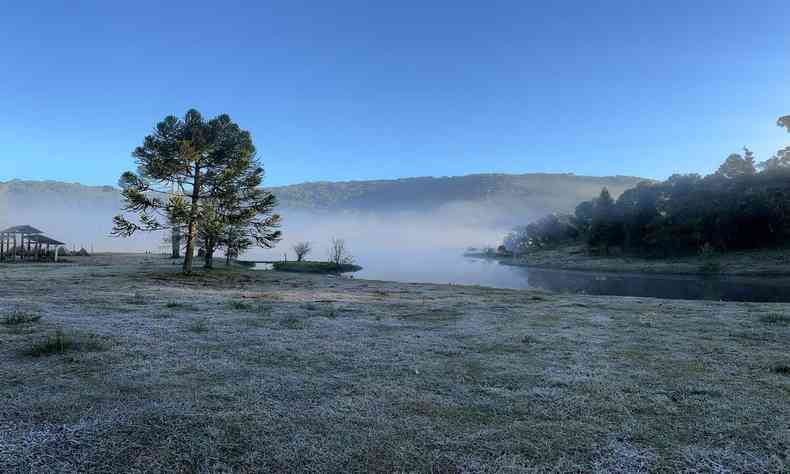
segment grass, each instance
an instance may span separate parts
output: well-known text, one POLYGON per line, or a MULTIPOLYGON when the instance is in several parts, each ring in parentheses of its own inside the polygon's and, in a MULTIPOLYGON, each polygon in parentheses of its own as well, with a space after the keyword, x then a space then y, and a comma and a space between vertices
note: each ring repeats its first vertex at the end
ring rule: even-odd
POLYGON ((779 364, 774 367, 773 371, 778 374, 788 376, 790 376, 790 365, 786 364, 779 364))
POLYGON ((105 349, 104 343, 95 336, 91 335, 83 335, 67 334, 61 331, 56 331, 55 333, 47 335, 45 339, 35 343, 23 352, 23 354, 32 357, 38 357, 61 354, 68 352, 91 352, 100 351, 105 349))
POLYGON ((199 334, 208 332, 209 328, 209 321, 205 318, 199 318, 191 321, 188 327, 188 330, 194 333, 199 334))
POLYGON ((721 263, 714 261, 706 261, 699 266, 699 272, 703 274, 717 274, 721 272, 721 263))
POLYGON ((194 309, 194 305, 187 303, 180 302, 176 301, 169 301, 164 304, 165 309, 175 309, 188 310, 192 310, 194 309))
POLYGON ((280 320, 280 325, 286 329, 299 330, 306 328, 306 322, 305 320, 295 316, 286 316, 280 320))
POLYGON ((148 303, 148 299, 143 293, 139 292, 135 292, 128 300, 128 303, 134 305, 145 305, 148 303))
POLYGON ((250 311, 254 310, 254 306, 250 303, 244 301, 238 300, 235 300, 228 302, 228 308, 238 311, 250 311))
MULTIPOLYGON (((599 297, 526 292, 446 285, 414 285, 238 270, 240 275, 254 272, 253 279, 141 279, 142 257, 113 257, 113 276, 92 279, 82 276, 96 269, 89 264, 34 273, 24 264, 0 270, 4 293, 13 301, 34 300, 48 311, 32 335, 0 329, 0 472, 482 472, 789 472, 788 449, 790 362, 787 357, 790 305, 599 297), (188 301, 195 311, 181 318, 157 319, 153 315, 182 307, 166 308, 168 302, 188 301), (158 302, 131 308, 126 302, 133 284, 144 295, 157 295, 158 302), (68 324, 69 332, 49 343, 48 324, 68 324), (242 290, 250 307, 236 312, 230 306, 242 290), (88 302, 92 297, 117 303, 95 312, 88 302), (32 358, 20 355, 34 346, 51 357, 32 358), (80 353, 92 339, 109 349, 80 353), (119 345, 88 334, 115 334, 119 345)), ((178 272, 178 267, 152 258, 150 273, 178 272)))
POLYGON ((26 311, 17 309, 18 310, 13 310, 3 316, 0 320, 0 324, 8 326, 13 326, 33 323, 39 321, 42 317, 41 315, 26 311))
POLYGON ((776 325, 790 325, 790 315, 781 313, 770 313, 765 315, 760 318, 761 321, 767 324, 776 325))

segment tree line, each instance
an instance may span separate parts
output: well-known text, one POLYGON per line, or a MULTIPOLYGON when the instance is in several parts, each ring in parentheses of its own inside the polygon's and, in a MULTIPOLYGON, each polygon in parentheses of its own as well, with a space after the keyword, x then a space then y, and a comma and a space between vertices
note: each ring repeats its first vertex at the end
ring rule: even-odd
POLYGON ((186 274, 192 271, 196 248, 200 248, 206 267, 212 268, 214 253, 223 248, 226 256, 232 258, 254 245, 270 249, 281 239, 280 216, 273 212, 277 202, 275 196, 261 188, 264 174, 249 132, 242 129, 225 114, 206 120, 197 110, 191 109, 181 119, 170 115, 157 124, 154 130, 133 153, 138 170, 124 172, 119 181, 123 200, 123 213, 114 217, 113 236, 129 237, 137 232, 171 231, 173 246, 173 256, 178 257, 184 239, 183 269, 186 274))
MULTIPOLYGON (((740 154, 730 154, 715 173, 703 177, 698 174, 676 174, 661 182, 642 182, 624 192, 615 200, 605 187, 596 198, 577 205, 573 214, 550 214, 506 236, 502 250, 517 252, 571 242, 584 242, 591 251, 607 255, 614 250, 654 256, 681 255, 711 250, 724 251, 784 245, 790 235, 790 145, 761 163, 757 163, 753 153, 747 148, 740 154)), ((790 131, 790 115, 779 118, 776 124, 790 131)))

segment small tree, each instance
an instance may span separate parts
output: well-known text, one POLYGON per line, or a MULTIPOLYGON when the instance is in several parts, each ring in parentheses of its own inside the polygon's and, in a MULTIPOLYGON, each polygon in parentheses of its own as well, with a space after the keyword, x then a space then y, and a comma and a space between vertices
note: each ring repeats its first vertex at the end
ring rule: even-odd
POLYGON ((303 261, 304 257, 308 255, 312 250, 310 242, 300 242, 293 245, 293 249, 296 255, 298 263, 299 262, 303 261))
POLYGON ((329 259, 330 263, 333 263, 338 266, 349 264, 353 264, 354 260, 346 246, 344 239, 339 239, 332 237, 329 252, 329 259))

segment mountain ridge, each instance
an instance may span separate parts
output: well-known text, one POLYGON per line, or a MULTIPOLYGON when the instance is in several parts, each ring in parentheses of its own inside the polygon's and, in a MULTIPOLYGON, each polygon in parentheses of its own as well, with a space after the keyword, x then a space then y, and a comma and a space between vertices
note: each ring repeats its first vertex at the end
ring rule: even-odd
MULTIPOLYGON (((594 197, 605 185, 614 196, 646 179, 633 176, 588 176, 571 173, 476 173, 459 176, 425 176, 389 179, 334 181, 315 181, 265 188, 277 196, 280 208, 286 210, 324 211, 343 210, 374 211, 432 210, 454 202, 470 202, 513 205, 525 199, 532 200, 531 207, 542 206, 553 212, 567 212, 575 203, 594 197)), ((42 200, 47 207, 57 208, 88 205, 120 208, 120 189, 114 186, 98 186, 52 180, 14 180, 0 181, 0 209, 26 208, 42 200)))

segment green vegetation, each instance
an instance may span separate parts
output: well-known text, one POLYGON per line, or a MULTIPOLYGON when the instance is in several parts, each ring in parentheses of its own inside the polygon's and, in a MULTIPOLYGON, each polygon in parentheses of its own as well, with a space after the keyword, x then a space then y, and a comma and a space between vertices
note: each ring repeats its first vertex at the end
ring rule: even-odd
POLYGON ((714 257, 714 253, 759 248, 774 248, 784 245, 790 234, 790 147, 778 151, 772 158, 757 165, 752 152, 746 148, 743 155, 731 154, 714 174, 703 177, 697 174, 674 175, 663 182, 643 182, 623 192, 615 201, 606 187, 596 199, 579 203, 573 215, 551 214, 505 237, 506 250, 521 252, 534 248, 544 248, 575 241, 584 241, 590 252, 608 255, 614 250, 637 255, 665 257, 703 253, 706 261, 699 271, 708 273, 719 272, 719 267, 714 257))
POLYGON ((179 252, 176 243, 183 229, 186 245, 183 266, 184 273, 192 273, 194 255, 199 241, 204 255, 206 268, 213 267, 213 253, 223 246, 230 260, 254 244, 270 249, 280 238, 279 216, 272 213, 277 201, 274 196, 260 187, 264 174, 249 132, 242 129, 225 114, 206 121, 197 110, 190 109, 182 119, 170 115, 158 123, 153 134, 145 137, 143 144, 134 150, 138 173, 127 171, 120 178, 124 203, 122 212, 137 215, 134 221, 121 214, 114 217, 113 235, 128 237, 140 231, 174 230, 173 257, 179 252))
POLYGON ((786 364, 779 364, 774 367, 774 372, 778 374, 783 375, 790 376, 790 365, 786 364))
POLYGON ((228 303, 229 308, 239 311, 251 311, 255 308, 253 305, 247 302, 239 300, 233 300, 228 303))
POLYGON ((476 203, 493 202, 505 209, 507 213, 518 212, 518 208, 526 203, 533 209, 567 210, 605 186, 617 193, 635 185, 643 179, 623 176, 603 177, 577 176, 570 173, 532 173, 519 175, 511 174, 477 174, 453 177, 426 177, 363 181, 306 183, 269 189, 277 196, 282 207, 288 209, 316 211, 354 210, 367 211, 400 211, 409 210, 420 211, 433 210, 452 202, 476 203))
POLYGON ((761 321, 768 324, 779 325, 790 325, 790 315, 781 313, 771 313, 762 317, 761 321))
POLYGON ((361 270, 362 267, 352 264, 339 264, 332 262, 304 261, 290 261, 286 262, 273 262, 273 270, 288 272, 305 273, 332 274, 354 272, 361 270))
POLYGON ((11 326, 33 323, 39 321, 42 317, 41 315, 17 309, 4 314, 0 320, 0 324, 11 326))
POLYGON ((67 352, 91 352, 105 350, 105 344, 95 336, 91 335, 81 335, 67 334, 61 331, 57 331, 53 334, 49 334, 44 340, 34 343, 31 347, 24 351, 24 354, 33 357, 39 357, 60 354, 67 352))
POLYGON ((733 303, 567 295, 473 287, 322 278, 294 273, 254 272, 238 267, 184 276, 168 260, 129 255, 93 256, 67 269, 22 264, 0 267, 3 290, 16 298, 36 298, 47 321, 30 332, 0 329, 0 399, 4 400, 0 472, 578 472, 786 472, 790 460, 786 448, 789 415, 787 342, 790 332, 788 304, 733 303), (162 319, 167 302, 189 302, 191 315, 162 319), (136 290, 157 300, 130 310, 125 300, 136 290), (62 328, 65 334, 44 344, 49 325, 62 328), (231 301, 250 302, 253 311, 232 309, 231 301), (112 343, 88 334, 114 334, 112 343), (43 357, 28 357, 32 345, 43 357))
POLYGON ((209 324, 207 318, 199 318, 191 321, 188 327, 189 331, 196 333, 204 333, 208 332, 209 328, 209 324))

